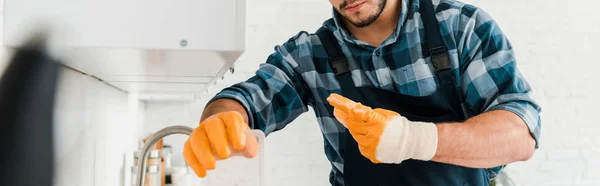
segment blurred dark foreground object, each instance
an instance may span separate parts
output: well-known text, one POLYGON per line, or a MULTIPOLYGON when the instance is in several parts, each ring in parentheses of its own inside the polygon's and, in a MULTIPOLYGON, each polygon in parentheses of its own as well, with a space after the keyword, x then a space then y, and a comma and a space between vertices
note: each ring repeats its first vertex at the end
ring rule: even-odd
POLYGON ((14 54, 0 80, 0 148, 0 186, 49 186, 53 184, 53 164, 54 159, 53 148, 53 113, 55 94, 60 65, 50 57, 46 51, 45 38, 41 35, 35 35, 20 48, 15 50, 14 54))

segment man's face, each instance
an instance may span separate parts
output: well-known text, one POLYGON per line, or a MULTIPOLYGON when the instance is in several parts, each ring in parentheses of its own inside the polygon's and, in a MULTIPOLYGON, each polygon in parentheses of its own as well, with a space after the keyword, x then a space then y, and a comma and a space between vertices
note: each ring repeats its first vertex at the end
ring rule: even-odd
POLYGON ((331 4, 333 5, 340 15, 350 22, 350 23, 359 28, 367 26, 374 22, 379 16, 384 8, 387 0, 330 0, 331 4))

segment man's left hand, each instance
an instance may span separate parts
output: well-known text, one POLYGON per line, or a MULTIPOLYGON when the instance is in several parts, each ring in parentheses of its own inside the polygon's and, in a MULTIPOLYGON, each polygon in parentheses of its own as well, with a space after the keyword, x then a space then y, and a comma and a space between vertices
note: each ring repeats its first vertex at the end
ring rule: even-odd
POLYGON ((413 122, 393 111, 377 108, 375 110, 337 94, 332 94, 326 99, 334 108, 334 115, 338 121, 344 125, 349 131, 358 144, 361 154, 370 160, 374 163, 400 163, 405 160, 410 159, 414 159, 428 161, 432 159, 436 152, 437 148, 437 128, 434 123, 422 122, 413 122))

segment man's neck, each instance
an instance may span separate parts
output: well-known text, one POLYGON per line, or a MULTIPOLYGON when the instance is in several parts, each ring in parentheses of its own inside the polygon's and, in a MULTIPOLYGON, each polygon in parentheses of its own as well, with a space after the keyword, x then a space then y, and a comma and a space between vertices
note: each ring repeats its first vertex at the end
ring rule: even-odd
POLYGON ((342 20, 349 32, 353 34, 357 39, 368 43, 376 47, 378 46, 389 37, 397 26, 398 22, 401 12, 401 7, 402 0, 388 0, 382 12, 376 21, 365 27, 360 28, 355 26, 345 19, 342 20))

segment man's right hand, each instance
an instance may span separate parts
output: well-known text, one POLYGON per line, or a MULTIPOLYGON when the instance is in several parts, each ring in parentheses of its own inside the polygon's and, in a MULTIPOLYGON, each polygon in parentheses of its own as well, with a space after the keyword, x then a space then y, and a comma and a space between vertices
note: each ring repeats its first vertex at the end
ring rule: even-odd
POLYGON ((243 116, 238 111, 225 111, 213 115, 204 120, 200 124, 191 134, 184 146, 183 154, 187 163, 196 173, 200 177, 205 177, 207 170, 212 170, 216 168, 216 160, 230 158, 232 155, 241 154, 249 159, 255 157, 258 151, 258 143, 256 138, 252 135, 246 135, 246 131, 250 130, 248 124, 244 122, 243 116))

